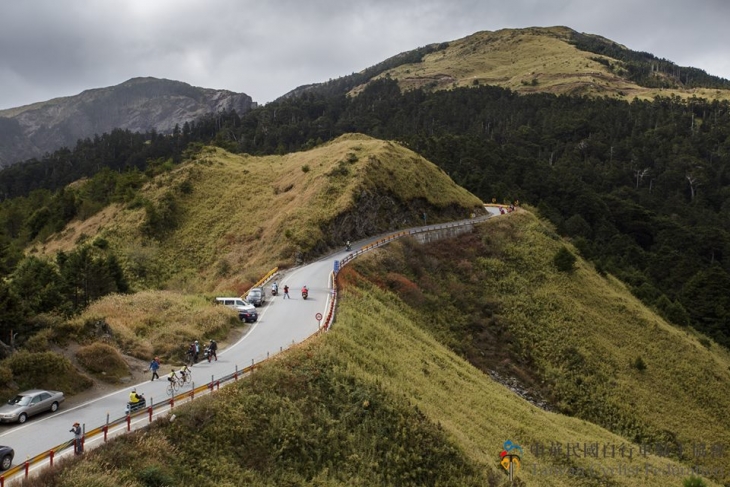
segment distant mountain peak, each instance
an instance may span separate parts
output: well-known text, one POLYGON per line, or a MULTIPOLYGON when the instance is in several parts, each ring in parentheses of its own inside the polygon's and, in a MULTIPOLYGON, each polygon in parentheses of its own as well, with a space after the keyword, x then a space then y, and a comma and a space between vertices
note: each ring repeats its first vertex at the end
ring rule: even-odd
POLYGON ((0 111, 0 168, 63 147, 73 147, 77 140, 112 131, 115 127, 136 132, 145 132, 153 129, 161 133, 170 133, 177 124, 181 125, 208 113, 213 113, 223 110, 234 110, 241 115, 256 106, 249 95, 241 93, 196 87, 180 81, 147 77, 136 77, 114 86, 86 90, 75 96, 64 97, 16 108, 0 111))
POLYGON ((659 96, 701 97, 711 99, 730 99, 730 81, 714 76, 696 68, 678 66, 670 61, 645 52, 634 51, 623 45, 599 35, 582 33, 565 26, 544 27, 511 28, 494 31, 480 31, 460 39, 432 44, 399 54, 357 73, 316 85, 300 86, 281 98, 295 96, 305 92, 346 93, 356 97, 371 82, 385 78, 397 81, 402 90, 420 89, 431 91, 483 85, 499 86, 520 93, 549 93, 575 95, 606 96, 629 100, 640 98, 649 99, 659 96))

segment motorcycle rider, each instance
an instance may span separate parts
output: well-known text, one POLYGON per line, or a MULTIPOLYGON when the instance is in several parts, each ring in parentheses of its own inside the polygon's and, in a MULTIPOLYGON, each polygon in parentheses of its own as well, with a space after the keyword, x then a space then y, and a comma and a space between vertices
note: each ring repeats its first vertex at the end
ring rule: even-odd
POLYGON ((217 362, 217 344, 215 340, 211 339, 208 347, 210 355, 209 356, 209 360, 210 362, 210 357, 213 357, 217 362))
POLYGON ((129 402, 132 407, 137 406, 140 402, 144 403, 145 400, 143 396, 138 394, 136 391, 136 388, 133 388, 129 396, 129 402))
POLYGON ((276 295, 278 292, 278 285, 276 281, 272 284, 271 292, 272 290, 272 295, 276 295))
POLYGON ((307 297, 308 295, 308 289, 306 285, 304 285, 302 289, 302 295, 303 297, 307 297))
POLYGON ((351 244, 349 240, 348 240, 346 244, 346 250, 349 251, 351 250, 351 244))

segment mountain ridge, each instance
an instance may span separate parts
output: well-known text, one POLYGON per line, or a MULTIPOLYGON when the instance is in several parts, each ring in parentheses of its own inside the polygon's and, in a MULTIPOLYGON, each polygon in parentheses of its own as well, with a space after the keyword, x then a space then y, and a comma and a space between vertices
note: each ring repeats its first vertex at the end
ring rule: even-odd
POLYGON ((73 147, 79 139, 83 139, 110 132, 114 129, 122 129, 134 132, 146 132, 154 130, 160 133, 171 133, 175 128, 206 114, 234 110, 241 115, 256 106, 251 97, 243 93, 197 87, 178 81, 148 77, 137 77, 114 86, 86 90, 77 95, 59 98, 0 111, 0 168, 63 147, 73 147))
MULTIPOLYGON (((92 240, 97 236, 107 239, 109 248, 120 250, 122 266, 132 269, 139 247, 154 249, 155 279, 180 280, 179 268, 199 266, 198 285, 186 284, 187 288, 231 290, 241 293, 274 265, 286 267, 293 265, 295 258, 304 259, 369 235, 400 228, 408 222, 413 225, 421 221, 423 212, 428 211, 430 222, 446 221, 451 216, 466 216, 481 205, 481 201, 455 183, 434 164, 400 145, 359 134, 348 134, 310 150, 278 156, 255 157, 244 154, 232 154, 220 148, 204 148, 180 166, 146 184, 142 192, 151 209, 142 206, 111 204, 91 217, 74 219, 62 230, 27 249, 30 255, 51 256, 60 251, 71 252, 81 241, 92 240), (151 225, 146 236, 142 228, 154 212, 165 214, 171 207, 168 220, 176 220, 167 233, 160 230, 165 224, 151 225), (245 276, 236 276, 235 270, 243 266, 240 255, 247 255, 245 276), (266 214, 269 203, 279 209, 273 214, 266 214), (326 203, 326 208, 310 210, 326 203), (236 222, 246 222, 239 229, 236 222), (278 256, 272 264, 271 255, 278 256)), ((83 195, 85 181, 66 189, 83 195)))
POLYGON ((635 98, 650 99, 656 96, 704 97, 710 99, 730 99, 730 81, 710 75, 699 69, 682 67, 648 53, 634 51, 621 44, 599 35, 580 33, 566 26, 510 28, 493 31, 480 31, 456 40, 434 43, 390 57, 384 61, 357 73, 324 83, 300 86, 280 98, 285 98, 312 91, 327 91, 339 89, 351 96, 359 94, 369 83, 385 78, 396 79, 403 91, 419 88, 431 91, 468 86, 495 85, 523 94, 548 92, 558 94, 600 96, 607 96, 628 100, 635 98))

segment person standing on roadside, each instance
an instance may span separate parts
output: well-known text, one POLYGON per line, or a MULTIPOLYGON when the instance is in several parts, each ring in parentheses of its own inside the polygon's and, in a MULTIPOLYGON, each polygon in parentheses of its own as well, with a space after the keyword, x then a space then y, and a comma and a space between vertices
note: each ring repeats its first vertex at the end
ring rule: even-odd
POLYGON ((197 363, 199 359, 200 350, 200 346, 198 340, 195 340, 194 345, 194 363, 197 363))
POLYGON ((75 422, 72 427, 69 431, 74 434, 74 453, 77 455, 81 454, 83 450, 82 443, 82 431, 79 423, 75 422))
POLYGON ((287 299, 288 298, 290 299, 289 293, 289 289, 288 285, 285 285, 283 289, 284 291, 283 299, 287 299))
POLYGON ((151 381, 155 381, 155 378, 159 379, 158 370, 160 366, 159 358, 158 357, 154 357, 154 359, 150 362, 149 369, 152 373, 152 376, 151 381))

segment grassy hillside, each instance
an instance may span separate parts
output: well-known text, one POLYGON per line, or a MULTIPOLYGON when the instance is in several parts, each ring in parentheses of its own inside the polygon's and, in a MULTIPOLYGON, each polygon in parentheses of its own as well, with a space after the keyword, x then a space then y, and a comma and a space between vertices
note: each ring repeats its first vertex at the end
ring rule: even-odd
POLYGON ((596 274, 581 262, 574 274, 562 275, 552 267, 552 256, 562 244, 551 231, 529 214, 513 215, 488 222, 471 235, 426 246, 407 241, 386 247, 346 267, 341 275, 341 301, 334 329, 264 366, 250 378, 218 393, 219 400, 206 397, 176 411, 177 419, 115 441, 24 485, 65 486, 136 485, 507 485, 498 460, 504 441, 511 440, 525 449, 517 485, 554 486, 682 485, 693 465, 727 468, 726 458, 711 456, 710 446, 727 440, 727 353, 697 345, 696 339, 663 323, 636 302, 620 284, 596 274), (569 395, 578 404, 604 404, 593 419, 622 434, 618 435, 579 417, 591 410, 575 409, 577 419, 536 408, 449 349, 441 342, 463 343, 466 350, 476 343, 465 339, 492 332, 505 349, 499 360, 502 373, 521 368, 545 379, 559 408, 569 395), (629 415, 648 432, 664 428, 688 446, 681 461, 673 449, 667 457, 642 450, 651 438, 635 436, 617 426, 629 415), (697 441, 707 442, 707 458, 692 449, 697 441), (647 366, 642 372, 630 365, 639 353, 647 366), (713 377, 711 386, 700 385, 701 376, 713 377), (490 318, 478 323, 477 309, 490 318), (595 455, 584 451, 591 444, 595 455))
MULTIPOLYGON (((560 94, 609 96, 631 100, 636 97, 650 99, 657 95, 667 96, 676 95, 684 98, 694 96, 712 99, 730 99, 730 90, 699 89, 663 89, 642 87, 613 72, 607 65, 619 66, 623 64, 611 57, 580 50, 572 43, 575 32, 565 27, 506 29, 493 32, 484 31, 441 45, 436 51, 424 56, 421 62, 403 64, 383 72, 373 79, 388 77, 398 80, 403 90, 415 88, 447 89, 462 86, 485 84, 501 86, 522 93, 545 92, 560 94)), ((352 90, 350 94, 356 94, 363 89, 362 85, 352 90)))
POLYGON ((158 177, 142 191, 135 203, 126 207, 110 206, 87 220, 72 222, 63 232, 29 251, 51 255, 93 238, 103 238, 122 255, 122 263, 138 287, 162 287, 193 292, 231 291, 239 294, 274 266, 286 267, 341 245, 346 241, 418 224, 426 210, 432 223, 467 216, 481 201, 456 185, 438 167, 399 145, 359 135, 347 135, 311 150, 279 156, 255 157, 231 154, 221 149, 205 148, 193 160, 158 177), (160 216, 156 225, 149 224, 149 212, 139 200, 148 200, 160 216), (154 233, 152 237, 145 234, 145 228, 154 233))
POLYGON ((681 468, 675 461, 651 457, 595 459, 543 452, 537 459, 529 447, 536 445, 587 443, 620 447, 626 440, 585 421, 549 413, 530 405, 444 347, 414 319, 414 314, 394 294, 380 289, 350 272, 335 329, 265 366, 248 379, 217 393, 218 399, 200 398, 190 407, 176 408, 176 422, 160 422, 146 432, 134 434, 87 453, 82 461, 73 461, 23 485, 65 486, 146 485, 305 485, 494 486, 507 484, 498 462, 503 443, 510 439, 526 449, 517 485, 561 486, 614 485, 681 486, 682 475, 642 475, 647 465, 661 469, 668 465, 681 468), (638 475, 619 474, 603 477, 609 468, 640 470, 638 475), (573 474, 560 473, 574 467, 573 474))
MULTIPOLYGON (((258 157, 232 155, 220 149, 207 148, 179 167, 164 161, 169 170, 154 178, 128 205, 112 204, 85 220, 75 220, 63 230, 27 251, 54 259, 58 251, 70 251, 80 244, 92 243, 117 255, 136 293, 102 297, 74 318, 45 315, 34 317, 20 343, 32 356, 23 362, 0 362, 0 391, 9 396, 21 386, 39 379, 22 364, 37 362, 44 371, 55 351, 80 360, 73 348, 78 344, 89 347, 101 339, 122 353, 146 361, 157 354, 166 363, 179 363, 189 341, 202 338, 224 341, 245 330, 232 310, 213 305, 212 297, 222 294, 241 294, 274 266, 286 267, 342 246, 343 242, 421 223, 422 213, 427 210, 431 223, 465 217, 482 203, 453 182, 438 167, 394 143, 351 134, 309 151, 282 156, 258 157), (157 217, 151 225, 151 210, 157 217)), ((70 395, 90 387, 91 382, 62 357, 57 357, 68 371, 66 392, 70 395)), ((110 362, 106 377, 119 378, 125 371, 110 362)), ((82 354, 97 356, 100 349, 83 347, 82 354)), ((86 373, 99 373, 86 367, 86 373)))
POLYGON ((245 330, 248 326, 241 323, 236 312, 226 307, 213 305, 212 300, 200 295, 190 295, 168 291, 145 291, 128 295, 111 295, 94 303, 79 316, 69 321, 63 332, 71 338, 81 341, 88 341, 90 337, 89 324, 103 322, 112 343, 125 353, 146 361, 157 355, 166 363, 182 362, 188 345, 195 339, 224 341, 231 332, 245 330))
POLYGON ((637 445, 649 445, 652 452, 665 451, 689 465, 699 464, 728 471, 730 462, 722 449, 730 440, 730 357, 727 350, 688 330, 672 327, 633 297, 622 284, 609 276, 601 276, 581 260, 573 274, 558 272, 552 260, 563 244, 550 229, 526 212, 484 224, 481 232, 428 246, 405 242, 357 263, 345 272, 356 272, 383 288, 395 291, 409 306, 408 315, 484 371, 496 370, 502 377, 511 377, 561 412, 601 425, 637 445))

